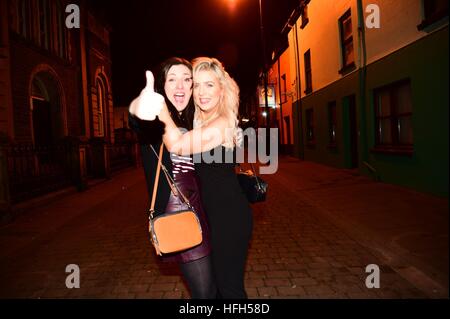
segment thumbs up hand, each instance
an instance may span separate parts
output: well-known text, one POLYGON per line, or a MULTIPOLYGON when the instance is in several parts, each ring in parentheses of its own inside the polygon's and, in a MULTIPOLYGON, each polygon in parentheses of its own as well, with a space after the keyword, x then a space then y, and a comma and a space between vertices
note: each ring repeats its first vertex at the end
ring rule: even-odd
POLYGON ((158 116, 165 105, 165 101, 163 96, 155 92, 154 91, 154 79, 153 75, 151 71, 146 71, 146 85, 139 96, 131 102, 129 109, 130 113, 134 115, 143 120, 147 120, 152 121, 158 116))

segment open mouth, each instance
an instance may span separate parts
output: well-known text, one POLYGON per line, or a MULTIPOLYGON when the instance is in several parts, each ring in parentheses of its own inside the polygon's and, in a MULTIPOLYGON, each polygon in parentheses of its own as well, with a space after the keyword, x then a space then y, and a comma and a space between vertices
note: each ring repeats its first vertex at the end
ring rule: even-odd
POLYGON ((178 103, 183 103, 185 99, 185 94, 183 93, 176 93, 174 96, 174 100, 178 103))
POLYGON ((200 104, 204 105, 205 104, 209 103, 210 99, 204 98, 200 98, 199 100, 200 104))

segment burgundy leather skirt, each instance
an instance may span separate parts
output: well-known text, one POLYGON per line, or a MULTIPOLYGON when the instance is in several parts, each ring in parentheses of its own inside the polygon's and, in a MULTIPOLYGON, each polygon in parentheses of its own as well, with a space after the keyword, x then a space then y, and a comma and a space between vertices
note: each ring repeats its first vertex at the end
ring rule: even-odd
MULTIPOLYGON (((175 175, 175 182, 180 191, 184 194, 197 214, 202 228, 202 233, 203 239, 201 244, 190 249, 180 252, 162 255, 161 259, 166 262, 179 262, 184 263, 196 260, 209 255, 211 251, 210 242, 210 234, 207 218, 202 205, 199 183, 199 181, 196 175, 195 171, 189 171, 187 172, 181 172, 175 175)), ((178 196, 171 193, 166 208, 166 212, 174 212, 182 210, 189 209, 178 196)))

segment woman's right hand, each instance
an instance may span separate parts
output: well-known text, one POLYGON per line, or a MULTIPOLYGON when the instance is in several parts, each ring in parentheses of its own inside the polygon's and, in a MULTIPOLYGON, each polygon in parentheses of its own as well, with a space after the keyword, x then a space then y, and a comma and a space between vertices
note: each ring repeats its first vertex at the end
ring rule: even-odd
POLYGON ((154 91, 154 79, 153 75, 151 71, 146 71, 146 84, 145 88, 141 91, 140 95, 132 101, 129 108, 129 112, 139 118, 143 120, 153 121, 158 116, 165 105, 165 101, 163 96, 155 92, 154 91))

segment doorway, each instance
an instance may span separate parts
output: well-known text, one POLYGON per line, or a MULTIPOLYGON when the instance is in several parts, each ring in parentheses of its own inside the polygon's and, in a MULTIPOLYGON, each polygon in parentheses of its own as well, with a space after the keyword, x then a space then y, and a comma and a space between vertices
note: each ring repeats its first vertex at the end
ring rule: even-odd
POLYGON ((356 104, 356 100, 355 95, 348 96, 349 123, 349 133, 350 142, 349 140, 350 148, 350 162, 351 168, 358 168, 358 136, 357 125, 356 104))
POLYGON ((53 143, 52 120, 51 113, 51 104, 47 101, 35 98, 32 98, 32 117, 33 125, 34 143, 37 147, 49 145, 53 143))

